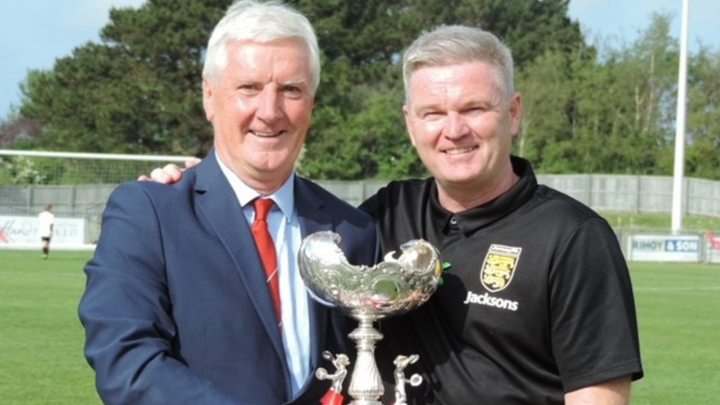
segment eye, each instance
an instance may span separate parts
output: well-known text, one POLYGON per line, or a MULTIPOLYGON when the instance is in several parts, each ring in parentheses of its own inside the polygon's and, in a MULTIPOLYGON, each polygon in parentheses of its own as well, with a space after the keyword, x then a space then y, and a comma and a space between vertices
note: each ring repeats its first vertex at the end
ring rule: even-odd
POLYGON ((435 110, 428 110, 421 113, 421 117, 424 119, 428 119, 432 120, 433 119, 437 119, 441 118, 444 114, 443 112, 435 110))
POLYGON ((242 83, 237 86, 236 89, 237 90, 243 93, 248 94, 256 93, 260 91, 260 87, 258 84, 254 83, 242 83))
POLYGON ((296 98, 297 98, 303 95, 304 91, 302 87, 294 85, 286 85, 281 88, 282 93, 289 97, 296 98))
POLYGON ((466 115, 478 115, 482 114, 488 110, 485 106, 473 106, 464 110, 463 113, 466 115))

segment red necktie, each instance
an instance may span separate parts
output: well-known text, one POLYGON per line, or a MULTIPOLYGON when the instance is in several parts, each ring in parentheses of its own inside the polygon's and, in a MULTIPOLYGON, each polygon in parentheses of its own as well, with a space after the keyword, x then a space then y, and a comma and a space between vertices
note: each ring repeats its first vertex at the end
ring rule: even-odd
POLYGON ((267 217, 270 210, 274 204, 274 201, 270 199, 258 199, 254 200, 255 218, 252 228, 252 232, 263 264, 268 285, 273 301, 278 324, 282 324, 281 306, 276 252, 273 240, 268 230, 267 217))

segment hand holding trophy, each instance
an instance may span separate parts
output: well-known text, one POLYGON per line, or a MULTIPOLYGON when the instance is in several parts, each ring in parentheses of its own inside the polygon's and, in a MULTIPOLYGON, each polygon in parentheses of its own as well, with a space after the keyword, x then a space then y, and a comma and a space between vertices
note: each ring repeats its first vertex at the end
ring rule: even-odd
MULTIPOLYGON (((350 265, 339 247, 340 236, 331 232, 318 232, 305 238, 301 246, 298 260, 301 275, 307 287, 318 300, 343 312, 357 320, 360 325, 348 335, 356 342, 358 354, 350 382, 349 393, 353 400, 349 405, 383 405, 378 400, 384 392, 382 381, 374 356, 375 344, 384 336, 372 325, 376 320, 409 311, 426 302, 437 288, 442 269, 438 250, 426 241, 413 240, 401 245, 402 255, 396 259, 393 251, 386 255, 384 261, 373 267, 350 265)), ((340 391, 349 361, 346 355, 340 354, 335 357, 327 351, 322 357, 333 361, 337 371, 332 374, 321 368, 316 375, 319 379, 331 379, 334 385, 323 401, 324 405, 339 405, 343 402, 340 391)), ((416 354, 408 356, 400 355, 395 359, 396 371, 395 405, 406 404, 405 383, 416 386, 422 382, 422 377, 415 373, 409 380, 404 377, 404 368, 417 361, 420 357, 416 354)))

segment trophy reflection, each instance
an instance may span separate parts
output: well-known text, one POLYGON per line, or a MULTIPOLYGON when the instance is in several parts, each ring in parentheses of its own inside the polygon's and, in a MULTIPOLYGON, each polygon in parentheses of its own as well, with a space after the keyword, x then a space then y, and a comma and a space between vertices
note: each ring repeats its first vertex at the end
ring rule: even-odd
MULTIPOLYGON (((388 253, 382 262, 372 267, 350 265, 339 247, 340 235, 330 232, 318 232, 305 238, 301 246, 298 260, 300 273, 307 287, 319 301, 343 312, 357 320, 360 325, 348 335, 355 341, 358 353, 350 382, 349 393, 353 400, 349 405, 382 405, 379 399, 384 392, 382 381, 374 356, 375 344, 384 337, 373 325, 375 321, 391 315, 399 314, 412 310, 427 301, 437 288, 442 269, 439 254, 436 248, 424 240, 413 240, 401 245, 402 254, 398 258, 394 257, 395 252, 388 253)), ((316 378, 332 380, 332 388, 323 400, 323 405, 341 405, 343 400, 341 393, 343 380, 348 372, 344 369, 351 363, 345 354, 334 355, 326 351, 322 356, 333 363, 335 371, 331 373, 322 368, 318 369, 316 378)), ((417 354, 406 356, 401 354, 394 359, 396 388, 394 405, 402 405, 406 403, 405 385, 418 386, 422 381, 422 377, 416 373, 409 378, 405 378, 405 368, 419 359, 417 354)))

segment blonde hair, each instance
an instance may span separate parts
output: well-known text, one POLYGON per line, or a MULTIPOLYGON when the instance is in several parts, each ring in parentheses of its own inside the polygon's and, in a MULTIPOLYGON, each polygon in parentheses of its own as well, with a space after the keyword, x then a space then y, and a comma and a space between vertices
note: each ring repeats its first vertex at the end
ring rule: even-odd
POLYGON ((514 66, 512 54, 509 48, 505 45, 494 35, 480 28, 455 25, 442 25, 429 32, 425 32, 413 42, 403 55, 403 78, 405 90, 406 105, 410 103, 409 85, 411 76, 414 72, 423 67, 433 67, 475 62, 485 62, 494 67, 497 75, 498 84, 502 85, 508 97, 512 97, 514 93, 514 66))

